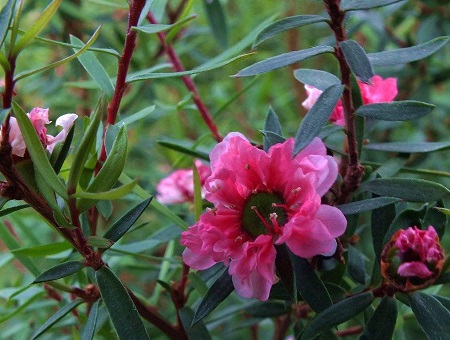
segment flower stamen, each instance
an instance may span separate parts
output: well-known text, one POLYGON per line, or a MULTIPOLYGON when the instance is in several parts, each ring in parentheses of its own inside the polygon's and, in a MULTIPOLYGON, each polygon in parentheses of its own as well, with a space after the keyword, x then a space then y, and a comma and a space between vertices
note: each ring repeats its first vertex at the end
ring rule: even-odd
POLYGON ((256 206, 252 206, 251 208, 256 214, 266 228, 269 233, 272 233, 272 229, 271 227, 264 218, 259 212, 256 206))

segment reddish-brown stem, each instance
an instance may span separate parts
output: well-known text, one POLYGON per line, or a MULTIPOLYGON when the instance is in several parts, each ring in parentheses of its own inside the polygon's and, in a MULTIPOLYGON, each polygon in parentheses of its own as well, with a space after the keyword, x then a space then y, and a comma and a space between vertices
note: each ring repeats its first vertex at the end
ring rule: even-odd
MULTIPOLYGON (((3 95, 3 109, 10 108, 12 104, 12 98, 14 94, 14 86, 15 84, 14 79, 14 75, 16 64, 16 57, 11 55, 8 59, 9 65, 10 66, 8 70, 5 70, 5 87, 3 95)), ((9 120, 8 118, 7 121, 9 120)))
POLYGON ((132 291, 128 290, 128 292, 138 311, 141 316, 148 321, 158 328, 172 339, 188 340, 188 337, 184 329, 181 325, 175 326, 169 323, 163 318, 160 315, 155 308, 151 306, 147 306, 136 297, 132 291))
POLYGON ((344 110, 348 149, 348 164, 346 173, 343 181, 339 203, 344 203, 350 200, 353 192, 358 189, 364 170, 359 161, 358 148, 356 134, 355 110, 352 99, 351 90, 351 73, 350 68, 339 45, 340 42, 347 40, 346 32, 344 28, 344 24, 345 12, 340 9, 340 0, 324 0, 326 9, 331 19, 330 26, 334 33, 336 41, 335 51, 335 55, 338 61, 341 74, 341 80, 344 87, 342 98, 342 103, 344 110))
MULTIPOLYGON (((192 94, 194 102, 203 120, 207 126, 211 133, 214 139, 218 142, 222 141, 223 138, 220 133, 210 113, 198 92, 194 82, 190 76, 181 76, 182 80, 186 87, 192 94)), ((172 64, 174 70, 178 72, 182 72, 186 70, 185 69, 178 55, 172 45, 166 43, 166 36, 164 32, 159 32, 157 34, 161 44, 168 58, 172 64)), ((158 22, 150 11, 147 16, 147 20, 152 24, 158 24, 158 22)))

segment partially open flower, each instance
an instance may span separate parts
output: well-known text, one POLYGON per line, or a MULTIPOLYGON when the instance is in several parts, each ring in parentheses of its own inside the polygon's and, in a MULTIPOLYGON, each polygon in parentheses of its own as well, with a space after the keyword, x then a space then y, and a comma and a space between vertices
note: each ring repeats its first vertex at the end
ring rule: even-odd
MULTIPOLYGON (((66 139, 68 133, 78 116, 75 114, 66 114, 57 118, 55 125, 62 127, 62 131, 59 132, 57 136, 47 135, 47 131, 45 125, 49 124, 52 121, 49 121, 48 109, 38 108, 34 108, 31 112, 27 114, 34 127, 43 146, 45 148, 52 154, 53 150, 57 143, 62 142, 66 139)), ((12 154, 20 157, 24 157, 26 149, 26 146, 16 118, 12 117, 10 119, 10 124, 9 141, 12 147, 12 154)), ((0 139, 1 137, 1 131, 0 133, 0 139)))
MULTIPOLYGON (((158 193, 156 197, 159 202, 165 204, 175 204, 193 201, 194 197, 193 169, 181 169, 173 172, 159 182, 156 188, 158 193)), ((211 173, 209 166, 196 159, 194 163, 199 173, 201 188, 202 186, 202 196, 203 198, 205 193, 204 184, 206 179, 211 173)))
MULTIPOLYGON (((358 81, 361 93, 363 105, 386 102, 392 102, 397 95, 398 92, 397 87, 397 80, 394 78, 389 78, 383 79, 380 75, 376 75, 371 78, 371 84, 366 84, 362 82, 358 81)), ((322 92, 321 90, 309 85, 305 85, 305 89, 307 94, 307 98, 302 104, 305 109, 310 110, 315 103, 322 92)), ((330 122, 336 125, 344 126, 345 124, 344 110, 341 99, 339 99, 329 119, 330 122)))
POLYGON ((404 230, 403 229, 396 232, 384 249, 381 256, 381 269, 383 277, 391 284, 399 289, 406 291, 414 290, 425 287, 434 282, 441 273, 444 260, 444 251, 439 242, 439 238, 434 228, 430 225, 427 230, 421 230, 415 226, 404 230))
POLYGON ((275 265, 276 251, 275 245, 285 244, 293 253, 300 257, 309 258, 320 254, 330 256, 336 251, 337 244, 335 238, 343 234, 347 223, 341 211, 334 207, 321 204, 321 198, 335 182, 337 175, 337 165, 333 157, 327 156, 325 146, 319 138, 315 138, 310 144, 293 158, 294 141, 292 138, 271 147, 267 153, 255 147, 240 133, 230 133, 210 153, 212 174, 205 182, 206 199, 214 204, 214 208, 206 210, 198 222, 182 233, 181 244, 187 247, 182 255, 185 263, 196 269, 206 269, 218 262, 223 262, 227 267, 239 295, 267 301, 272 285, 278 281, 275 265))

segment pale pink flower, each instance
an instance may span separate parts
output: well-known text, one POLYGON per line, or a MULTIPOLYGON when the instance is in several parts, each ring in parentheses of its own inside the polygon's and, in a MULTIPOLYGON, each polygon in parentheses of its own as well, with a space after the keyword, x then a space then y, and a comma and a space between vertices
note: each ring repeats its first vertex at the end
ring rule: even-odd
MULTIPOLYGON (((156 188, 158 193, 156 197, 159 202, 165 204, 173 204, 193 201, 194 197, 193 169, 181 169, 173 172, 159 182, 156 188)), ((199 173, 201 188, 202 186, 202 197, 204 197, 205 192, 204 185, 206 178, 210 175, 211 171, 208 165, 205 164, 198 160, 195 160, 194 163, 199 173)))
POLYGON ((338 171, 336 163, 332 156, 327 156, 325 146, 319 138, 315 138, 307 147, 293 158, 294 141, 292 138, 271 147, 267 153, 255 147, 240 133, 230 133, 210 153, 212 175, 205 182, 206 199, 215 205, 213 209, 207 209, 198 222, 182 233, 181 244, 187 247, 182 255, 185 263, 194 268, 200 270, 208 268, 221 261, 227 266, 237 292, 242 296, 267 301, 272 285, 278 281, 275 271, 276 245, 286 244, 296 256, 308 258, 321 254, 330 256, 335 252, 337 244, 335 238, 343 234, 347 223, 345 217, 337 208, 321 204, 321 196, 327 192, 336 179, 338 171))
MULTIPOLYGON (((389 78, 383 79, 380 75, 376 75, 371 78, 371 84, 366 84, 360 81, 358 81, 361 93, 362 101, 364 105, 369 104, 388 102, 392 102, 398 94, 397 81, 395 78, 389 78)), ((317 100, 320 95, 323 91, 309 85, 305 85, 305 89, 307 94, 307 99, 301 104, 305 109, 310 110, 317 100)), ((341 99, 339 99, 329 119, 330 122, 336 125, 344 126, 345 122, 344 111, 341 99)))
POLYGON ((442 265, 444 260, 444 254, 439 242, 439 238, 434 228, 430 225, 427 230, 420 230, 416 226, 397 231, 393 236, 391 240, 386 246, 382 254, 382 275, 396 285, 402 286, 405 290, 413 290, 427 285, 436 279, 442 269, 442 265))
MULTIPOLYGON (((57 118, 55 125, 62 127, 62 131, 60 131, 56 137, 47 134, 46 125, 50 123, 48 113, 48 109, 38 108, 34 108, 31 112, 27 114, 28 117, 32 123, 44 148, 46 148, 51 154, 56 144, 64 141, 68 133, 78 116, 75 114, 66 114, 57 118)), ((12 117, 10 119, 10 126, 9 141, 12 147, 12 154, 20 157, 24 157, 26 149, 25 141, 24 140, 18 124, 16 118, 12 117)))

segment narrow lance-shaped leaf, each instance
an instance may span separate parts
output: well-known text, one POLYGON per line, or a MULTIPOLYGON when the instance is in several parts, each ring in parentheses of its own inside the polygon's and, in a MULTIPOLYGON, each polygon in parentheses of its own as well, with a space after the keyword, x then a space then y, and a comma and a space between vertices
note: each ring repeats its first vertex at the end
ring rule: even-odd
POLYGON ((353 280, 365 286, 366 278, 366 272, 364 264, 364 260, 363 256, 360 251, 355 248, 351 246, 348 249, 348 270, 349 274, 353 280))
POLYGON ((371 304, 374 299, 372 292, 368 291, 367 292, 348 298, 337 303, 320 313, 310 322, 305 326, 301 339, 312 339, 321 333, 352 318, 366 309, 371 304))
POLYGON ((94 201, 103 200, 115 200, 123 198, 127 194, 131 193, 137 184, 137 179, 131 182, 114 188, 106 191, 100 192, 93 192, 79 191, 71 196, 74 197, 81 198, 94 201))
POLYGON ((213 34, 220 46, 226 47, 228 43, 228 25, 223 10, 222 6, 219 0, 203 0, 204 7, 205 7, 209 23, 213 34))
POLYGON ((46 282, 59 279, 73 274, 81 270, 84 266, 83 262, 77 261, 68 261, 57 265, 45 271, 37 277, 33 282, 34 283, 46 282))
POLYGON ((53 0, 50 4, 42 13, 37 20, 34 21, 33 24, 17 42, 14 46, 12 53, 13 55, 17 55, 42 31, 51 19, 56 12, 63 0, 53 0))
POLYGON ((42 325, 36 332, 33 336, 32 339, 36 339, 43 334, 58 322, 65 316, 82 303, 85 302, 81 299, 77 299, 77 300, 72 301, 63 307, 59 310, 42 325))
POLYGON ((234 288, 231 275, 228 274, 228 270, 226 269, 222 274, 214 283, 210 288, 202 300, 195 313, 194 317, 192 321, 192 325, 194 325, 205 317, 221 303, 227 297, 233 292, 234 288))
POLYGON ((143 323, 137 310, 126 289, 116 275, 108 267, 104 266, 99 270, 95 272, 95 275, 102 298, 107 308, 110 317, 118 336, 122 340, 135 339, 144 340, 149 338, 143 323))
POLYGON ((358 201, 353 202, 337 206, 338 209, 341 210, 344 215, 349 215, 358 214, 362 212, 370 211, 400 201, 400 198, 386 197, 375 197, 377 198, 372 198, 364 200, 358 201))
POLYGON ((382 339, 391 339, 394 332, 397 316, 397 308, 395 299, 389 296, 385 296, 369 320, 364 328, 364 331, 359 340, 382 339))
POLYGON ((346 60, 349 65, 352 72, 355 76, 359 78, 362 82, 366 83, 370 83, 370 80, 374 75, 372 66, 363 48, 356 42, 352 40, 346 40, 339 44, 346 60))
POLYGON ((22 255, 30 257, 43 257, 59 253, 67 250, 72 248, 71 244, 67 241, 58 242, 47 244, 28 247, 19 248, 15 249, 11 249, 11 252, 16 255, 22 255))
POLYGON ((440 184, 434 182, 418 179, 394 178, 389 179, 377 179, 367 182, 362 185, 362 189, 369 191, 381 196, 385 196, 396 197, 407 201, 416 202, 426 202, 435 201, 443 198, 450 193, 449 189, 440 184))
POLYGON ((86 324, 83 330, 81 337, 82 340, 92 340, 94 337, 95 332, 95 328, 97 323, 98 312, 100 300, 97 300, 92 306, 89 312, 89 316, 87 320, 86 324))
POLYGON ((293 16, 281 19, 271 24, 265 28, 259 33, 254 42, 252 47, 254 48, 261 43, 266 40, 278 34, 289 30, 295 28, 300 27, 311 24, 321 22, 326 22, 330 19, 317 15, 300 15, 296 16, 293 16))
MULTIPOLYGON (((93 53, 89 51, 77 56, 78 59, 82 65, 93 79, 96 81, 100 88, 106 95, 110 99, 112 98, 114 91, 114 87, 106 71, 102 65, 98 60, 93 53)), ((70 42, 75 45, 79 45, 81 49, 84 45, 82 41, 74 36, 70 36, 70 42)), ((74 49, 75 53, 77 51, 74 49)))
POLYGON ((422 224, 422 220, 424 216, 426 209, 422 208, 423 209, 406 209, 397 214, 390 225, 384 236, 383 245, 387 244, 391 239, 396 232, 401 229, 405 229, 411 226, 416 226, 420 228, 422 224))
POLYGON ((12 17, 13 11, 15 6, 16 0, 8 0, 0 12, 0 49, 2 46, 5 38, 7 34, 12 17))
POLYGON ((310 69, 298 69, 294 71, 294 77, 299 81, 304 84, 312 86, 322 91, 326 90, 329 86, 341 84, 341 80, 334 75, 325 71, 310 69))
POLYGON ((49 186, 64 199, 67 200, 68 198, 65 187, 53 169, 46 155, 46 153, 39 138, 33 125, 28 117, 21 107, 14 102, 13 103, 13 109, 20 129, 28 151, 35 167, 46 180, 49 186))
POLYGON ((392 142, 390 143, 370 143, 364 146, 365 149, 390 152, 407 153, 427 153, 436 151, 440 151, 450 149, 450 142, 392 142))
POLYGON ((333 110, 343 91, 344 87, 343 85, 333 85, 324 91, 302 121, 295 137, 294 156, 298 153, 312 141, 320 132, 322 128, 328 120, 333 110))
POLYGON ((171 24, 153 24, 143 25, 132 27, 132 29, 141 32, 148 34, 153 34, 166 31, 170 31, 171 29, 175 29, 175 28, 184 26, 187 22, 191 21, 196 18, 196 15, 192 15, 176 22, 177 23, 171 24))
POLYGON ((407 63, 423 59, 433 54, 441 49, 445 46, 450 42, 450 36, 443 36, 415 46, 395 50, 373 53, 369 53, 368 57, 370 61, 373 66, 383 66, 401 64, 407 63))
POLYGON ((403 121, 420 118, 430 113, 434 109, 434 105, 422 102, 410 100, 406 100, 404 101, 399 101, 387 103, 378 103, 361 106, 357 109, 356 114, 360 116, 381 120, 392 121, 403 121))
POLYGON ((370 9, 374 8, 381 7, 396 3, 405 0, 343 0, 341 4, 341 9, 345 11, 360 10, 370 9))
MULTIPOLYGON (((264 127, 264 131, 267 131, 272 132, 278 135, 282 136, 282 129, 277 115, 272 108, 273 107, 270 107, 267 115, 264 127)), ((264 150, 267 152, 269 148, 273 145, 274 145, 269 138, 265 135, 264 136, 263 142, 264 150)))
POLYGON ((252 76, 265 73, 309 58, 320 54, 327 53, 331 53, 335 50, 330 46, 318 46, 306 49, 298 51, 294 51, 275 56, 259 62, 245 68, 237 73, 234 77, 239 77, 252 76))

